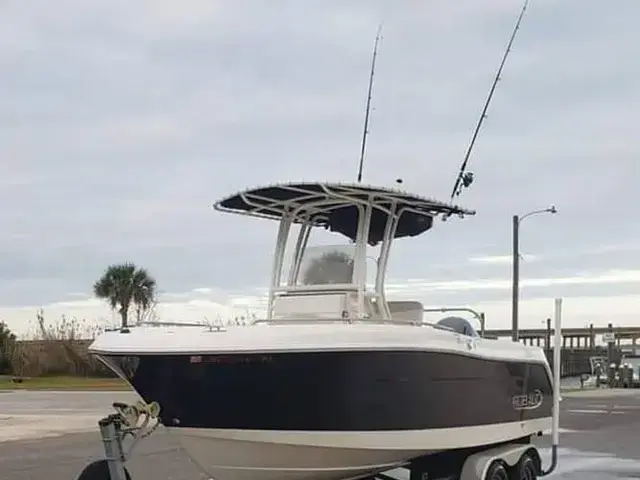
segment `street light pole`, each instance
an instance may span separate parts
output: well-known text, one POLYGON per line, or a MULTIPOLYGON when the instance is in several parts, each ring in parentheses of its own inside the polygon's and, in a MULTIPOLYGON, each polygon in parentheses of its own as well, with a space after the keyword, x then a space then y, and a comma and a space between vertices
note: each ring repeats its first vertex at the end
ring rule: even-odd
POLYGON ((533 215, 545 213, 555 214, 558 211, 554 205, 546 209, 532 211, 522 216, 514 215, 512 218, 512 238, 513 242, 512 249, 513 258, 512 262, 513 266, 512 283, 512 341, 519 341, 519 330, 518 326, 519 316, 519 290, 520 270, 519 235, 520 223, 526 218, 533 215))
POLYGON ((518 215, 514 215, 512 218, 512 227, 513 231, 512 236, 513 244, 512 248, 513 258, 512 262, 513 266, 512 281, 512 341, 517 342, 519 338, 518 332, 519 298, 519 262, 520 258, 519 251, 519 227, 520 219, 518 215))

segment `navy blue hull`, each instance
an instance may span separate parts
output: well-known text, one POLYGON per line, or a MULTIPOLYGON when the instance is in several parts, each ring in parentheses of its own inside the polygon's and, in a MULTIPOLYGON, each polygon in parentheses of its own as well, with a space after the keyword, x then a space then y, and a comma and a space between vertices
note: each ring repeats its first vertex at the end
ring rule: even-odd
POLYGON ((132 356, 100 355, 111 367, 128 380, 146 401, 156 401, 161 405, 161 421, 168 426, 235 429, 327 431, 376 431, 448 428, 521 421, 552 416, 552 387, 544 364, 487 360, 458 354, 420 351, 375 351, 342 352, 191 355, 150 355, 132 356))

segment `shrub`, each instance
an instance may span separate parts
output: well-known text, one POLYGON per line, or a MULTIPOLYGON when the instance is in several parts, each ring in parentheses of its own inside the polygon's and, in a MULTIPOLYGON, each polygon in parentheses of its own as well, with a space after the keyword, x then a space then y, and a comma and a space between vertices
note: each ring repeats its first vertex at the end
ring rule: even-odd
POLYGON ((12 365, 11 361, 14 356, 16 347, 16 336, 12 333, 4 322, 0 322, 0 374, 12 374, 12 365))
POLYGON ((100 330, 95 327, 89 327, 84 320, 80 321, 62 316, 59 322, 49 323, 45 320, 44 314, 41 309, 36 316, 36 331, 32 339, 16 342, 11 361, 12 372, 17 375, 28 377, 51 375, 104 376, 114 376, 111 372, 88 353, 88 347, 92 339, 100 330))

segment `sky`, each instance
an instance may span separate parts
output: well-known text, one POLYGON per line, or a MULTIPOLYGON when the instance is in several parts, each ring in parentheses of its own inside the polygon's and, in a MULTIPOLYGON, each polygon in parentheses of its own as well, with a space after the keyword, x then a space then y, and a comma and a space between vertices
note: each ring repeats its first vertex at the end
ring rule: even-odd
MULTIPOLYGON (((161 295, 157 314, 164 320, 189 321, 261 311, 275 239, 276 223, 214 212, 211 203, 245 187, 288 181, 355 181, 373 43, 378 23, 384 23, 375 79, 364 182, 391 187, 398 177, 411 192, 446 201, 522 3, 515 0, 341 0, 203 1, 136 0, 31 2, 5 0, 0 7, 0 314, 0 318, 21 335, 29 331, 39 308, 52 323, 64 315, 94 324, 114 320, 106 304, 91 297, 91 286, 110 263, 131 261, 148 269, 156 278, 161 295)), ((476 182, 457 201, 477 211, 476 216, 439 223, 423 236, 396 242, 387 278, 389 298, 421 300, 428 307, 468 305, 486 313, 489 329, 510 326, 511 216, 556 205, 559 213, 531 216, 521 224, 521 327, 540 327, 553 312, 553 297, 564 297, 564 324, 571 326, 640 324, 640 222, 635 220, 640 193, 636 186, 639 167, 640 62, 639 1, 531 0, 469 163, 476 182)))

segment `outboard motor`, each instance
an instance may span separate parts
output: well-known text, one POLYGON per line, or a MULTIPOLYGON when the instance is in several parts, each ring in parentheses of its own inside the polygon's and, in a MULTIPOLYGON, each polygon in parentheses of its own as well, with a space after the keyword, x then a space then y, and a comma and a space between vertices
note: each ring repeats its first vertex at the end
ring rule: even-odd
POLYGON ((461 317, 451 316, 450 317, 446 317, 437 322, 437 324, 461 334, 473 337, 477 337, 479 336, 476 330, 468 320, 461 317))

